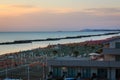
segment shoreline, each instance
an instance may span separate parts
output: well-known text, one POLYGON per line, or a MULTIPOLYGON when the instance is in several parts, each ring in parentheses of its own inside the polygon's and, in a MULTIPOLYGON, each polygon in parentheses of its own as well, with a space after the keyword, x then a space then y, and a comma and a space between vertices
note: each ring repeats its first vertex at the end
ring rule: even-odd
MULTIPOLYGON (((35 72, 40 72, 39 74, 39 75, 35 74, 40 77, 40 74, 41 76, 42 76, 41 72, 42 72, 41 70, 43 66, 45 60, 43 59, 49 59, 58 57, 62 57, 69 56, 78 58, 83 57, 88 57, 89 53, 96 52, 96 53, 100 53, 102 48, 103 48, 103 43, 105 43, 112 40, 120 38, 120 36, 114 36, 109 38, 97 40, 90 40, 82 42, 74 43, 63 44, 51 45, 48 46, 43 48, 37 48, 29 50, 17 52, 1 55, 0 54, 1 67, 1 71, 5 72, 2 74, 4 74, 3 76, 5 75, 6 65, 7 64, 8 73, 9 72, 10 72, 10 68, 12 72, 13 71, 15 70, 12 70, 12 68, 15 69, 13 68, 22 67, 19 69, 17 69, 15 74, 13 75, 19 74, 20 71, 24 71, 25 72, 25 69, 26 71, 28 64, 30 67, 30 69, 36 70, 35 72), (39 66, 40 67, 40 71, 39 71, 38 71, 37 67, 39 66), (23 68, 22 65, 27 65, 27 66, 23 68), (42 62, 37 62, 40 61, 42 62)), ((25 73, 23 73, 22 72, 22 77, 20 78, 24 78, 25 73)), ((9 73, 7 74, 10 75, 12 74, 10 73, 9 73)), ((33 75, 32 73, 29 75, 33 75)), ((35 71, 30 71, 33 72, 35 71)))
POLYGON ((41 49, 50 49, 51 47, 54 48, 52 47, 57 48, 60 46, 58 45, 64 45, 71 46, 75 45, 74 46, 78 45, 77 46, 79 45, 80 46, 92 45, 96 45, 101 44, 105 42, 110 39, 119 38, 120 38, 120 36, 114 36, 109 38, 97 40, 89 40, 81 42, 65 43, 63 44, 56 44, 50 45, 43 47, 34 48, 26 50, 19 51, 13 52, 2 54, 0 56, 8 55, 13 54, 27 52, 34 52, 34 50, 41 49))
POLYGON ((0 45, 6 45, 19 44, 26 44, 34 42, 43 41, 56 41, 66 39, 72 39, 83 38, 88 37, 101 36, 110 35, 119 34, 120 32, 109 32, 111 33, 98 34, 94 35, 90 35, 76 36, 70 36, 58 38, 52 38, 42 39, 28 40, 18 40, 11 42, 4 42, 0 43, 0 45))

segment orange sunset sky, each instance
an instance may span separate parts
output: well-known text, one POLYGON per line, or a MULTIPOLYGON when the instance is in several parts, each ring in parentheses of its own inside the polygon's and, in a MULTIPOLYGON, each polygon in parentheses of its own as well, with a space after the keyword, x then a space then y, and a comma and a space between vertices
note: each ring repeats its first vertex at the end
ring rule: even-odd
POLYGON ((75 30, 88 29, 120 29, 120 0, 1 0, 0 3, 0 31, 60 31, 58 30, 67 31, 75 30))

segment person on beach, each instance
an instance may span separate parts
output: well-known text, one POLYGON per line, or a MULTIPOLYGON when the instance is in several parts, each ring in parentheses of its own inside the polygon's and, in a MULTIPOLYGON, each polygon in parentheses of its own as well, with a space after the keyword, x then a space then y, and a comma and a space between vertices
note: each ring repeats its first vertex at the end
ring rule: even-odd
POLYGON ((97 77, 96 73, 92 73, 92 75, 91 80, 97 80, 97 77))
POLYGON ((53 73, 51 72, 49 72, 48 79, 46 80, 53 80, 53 73))
POLYGON ((78 73, 76 77, 76 80, 82 80, 81 77, 81 73, 78 73))

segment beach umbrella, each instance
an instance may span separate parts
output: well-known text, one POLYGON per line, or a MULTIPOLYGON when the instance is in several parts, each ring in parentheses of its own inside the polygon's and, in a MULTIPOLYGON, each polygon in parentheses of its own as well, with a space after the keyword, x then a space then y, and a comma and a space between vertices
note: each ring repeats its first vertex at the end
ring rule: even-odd
POLYGON ((91 53, 88 55, 93 56, 99 56, 101 54, 95 53, 91 53))
POLYGON ((90 56, 92 60, 96 60, 100 54, 96 53, 90 53, 89 56, 90 56))

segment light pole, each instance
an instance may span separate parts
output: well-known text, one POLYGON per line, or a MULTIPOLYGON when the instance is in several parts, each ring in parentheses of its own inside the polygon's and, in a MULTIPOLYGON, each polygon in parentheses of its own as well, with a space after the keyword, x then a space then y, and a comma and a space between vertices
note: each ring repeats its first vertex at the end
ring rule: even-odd
POLYGON ((65 78, 67 75, 67 68, 66 67, 62 67, 63 75, 62 73, 63 76, 61 77, 65 78))
POLYGON ((8 73, 7 66, 6 64, 6 79, 8 77, 8 73))
POLYGON ((43 63, 43 80, 44 80, 45 76, 44 65, 44 61, 43 63))
POLYGON ((30 80, 29 69, 29 63, 28 66, 28 80, 30 80))
POLYGON ((47 61, 47 55, 46 55, 44 56, 43 57, 43 80, 44 80, 45 77, 46 79, 46 73, 47 61))
POLYGON ((45 69, 46 75, 45 73, 45 78, 47 78, 47 53, 45 56, 45 69))

